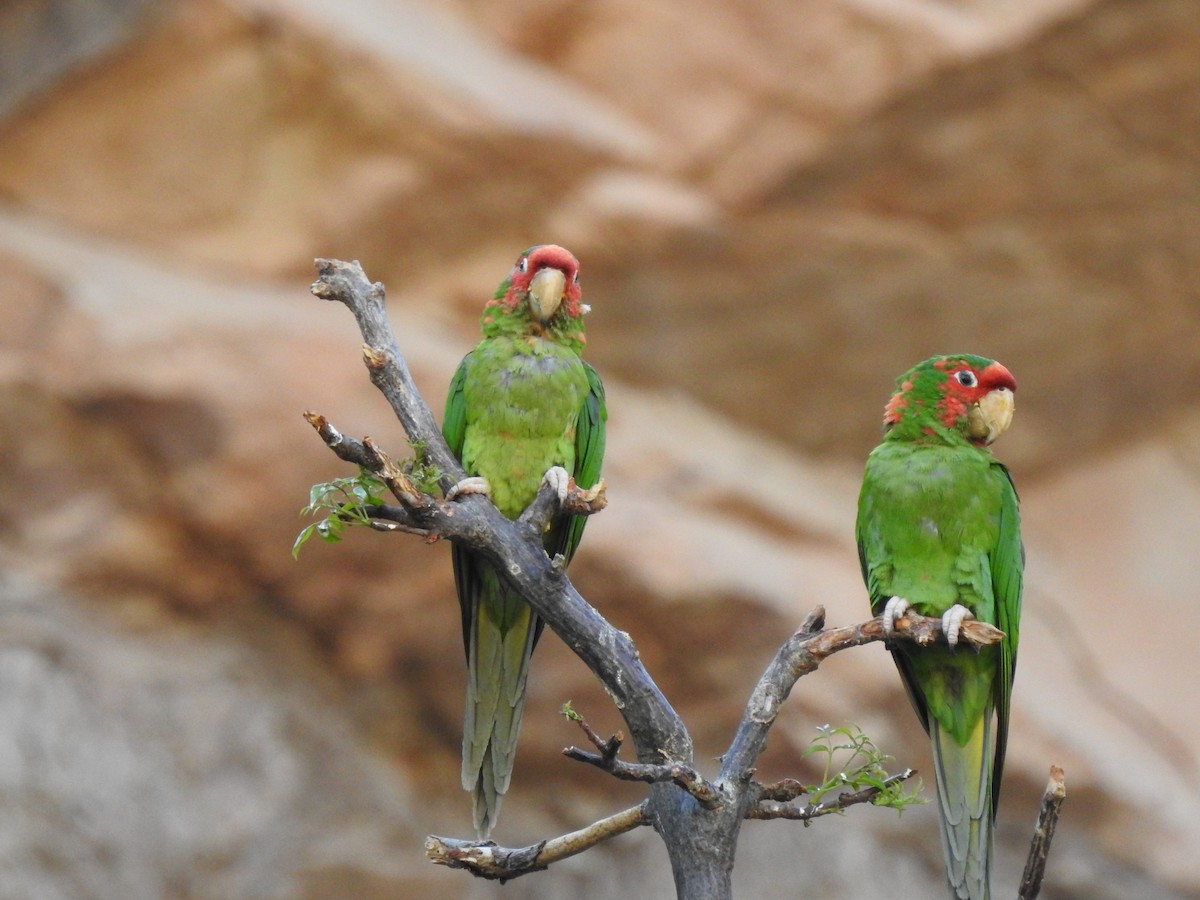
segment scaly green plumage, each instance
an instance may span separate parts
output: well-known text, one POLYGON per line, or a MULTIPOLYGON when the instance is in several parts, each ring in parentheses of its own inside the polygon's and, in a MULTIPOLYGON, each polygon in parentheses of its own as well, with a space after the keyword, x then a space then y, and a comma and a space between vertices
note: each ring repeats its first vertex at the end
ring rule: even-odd
POLYGON ((941 616, 957 603, 1006 633, 1001 644, 975 651, 899 642, 891 649, 910 699, 932 741, 948 879, 954 896, 979 900, 989 896, 992 829, 1004 764, 1018 635, 1024 555, 1020 536, 1018 498, 1007 469, 993 458, 987 444, 1008 426, 1015 383, 1005 367, 982 357, 963 355, 930 359, 901 376, 885 417, 886 437, 868 458, 859 504, 856 533, 862 569, 874 613, 881 614, 891 597, 903 597, 922 615, 941 616))
MULTIPOLYGON (((564 249, 547 244, 525 252, 483 312, 483 341, 465 358, 452 379, 443 422, 443 434, 469 474, 486 478, 494 504, 509 518, 517 518, 536 495, 545 472, 555 465, 565 468, 583 489, 597 483, 604 451, 606 411, 602 384, 593 369, 579 357, 585 341, 577 276, 578 262, 564 249), (531 283, 541 269, 563 270, 562 295, 547 318, 531 292, 531 283)), ((468 684, 463 743, 462 785, 474 794, 474 822, 481 837, 486 837, 494 824, 511 775, 524 702, 530 656, 544 625, 524 600, 509 588, 490 564, 456 544, 452 551, 468 665, 468 684)), ((558 515, 544 538, 547 554, 571 558, 581 538, 586 518, 558 515)))

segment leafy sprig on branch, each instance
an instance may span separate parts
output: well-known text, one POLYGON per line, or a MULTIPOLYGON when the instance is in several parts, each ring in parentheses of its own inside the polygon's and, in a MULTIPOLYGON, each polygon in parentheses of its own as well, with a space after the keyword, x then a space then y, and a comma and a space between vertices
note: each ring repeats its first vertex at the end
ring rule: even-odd
POLYGON ((920 797, 921 783, 920 778, 897 780, 887 771, 886 764, 895 758, 881 751, 870 737, 857 726, 833 727, 827 723, 816 728, 818 735, 804 752, 803 756, 824 756, 821 784, 806 787, 805 792, 812 804, 819 804, 825 796, 836 790, 860 791, 869 787, 875 791, 870 801, 874 805, 903 810, 910 806, 926 803, 927 799, 920 797))
POLYGON ((371 526, 373 520, 369 512, 369 507, 383 505, 386 484, 366 468, 359 466, 358 473, 351 477, 344 477, 313 485, 310 490, 309 503, 299 512, 303 516, 324 516, 319 520, 304 527, 294 541, 291 552, 293 557, 297 559, 303 546, 315 535, 330 543, 340 542, 346 528, 353 525, 371 526))

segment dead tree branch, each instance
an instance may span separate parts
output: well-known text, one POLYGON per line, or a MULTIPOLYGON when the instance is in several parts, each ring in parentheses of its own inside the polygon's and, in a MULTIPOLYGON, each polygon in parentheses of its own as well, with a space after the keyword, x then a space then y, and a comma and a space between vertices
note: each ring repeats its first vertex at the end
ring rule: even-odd
POLYGON ((426 856, 434 863, 468 870, 477 876, 503 882, 531 872, 543 870, 553 863, 583 852, 604 841, 651 823, 645 802, 571 833, 522 848, 503 848, 490 841, 478 842, 433 836, 427 837, 425 843, 426 856))
POLYGON ((698 800, 705 808, 714 809, 720 804, 720 798, 712 784, 708 782, 690 765, 675 763, 656 765, 625 762, 617 758, 624 737, 619 733, 604 740, 582 716, 568 706, 564 708, 565 714, 579 726, 599 753, 592 753, 576 747, 565 747, 562 754, 571 759, 592 765, 607 772, 620 780, 644 782, 650 784, 670 781, 676 784, 698 800))
POLYGON ((568 702, 563 708, 563 714, 578 725, 590 742, 600 753, 603 758, 608 759, 615 758, 624 740, 624 736, 620 731, 604 740, 587 721, 584 717, 575 711, 568 702))
POLYGON ((562 753, 570 759, 590 764, 607 772, 620 780, 650 783, 673 782, 694 797, 707 809, 716 809, 721 803, 721 799, 714 787, 708 782, 691 766, 677 763, 656 765, 625 762, 615 757, 608 758, 601 754, 594 754, 575 747, 567 747, 562 753))
POLYGON ((1019 888, 1018 900, 1033 900, 1039 895, 1049 851, 1062 805, 1066 798, 1065 777, 1064 769, 1051 765, 1049 778, 1042 800, 1029 854, 1019 888))
POLYGON ((355 317, 364 341, 362 353, 372 382, 384 396, 411 440, 424 445, 430 462, 443 474, 442 485, 443 492, 466 475, 460 464, 443 440, 435 418, 417 389, 396 340, 385 310, 385 290, 381 283, 370 283, 358 262, 347 263, 335 260, 317 259, 316 264, 319 276, 310 289, 319 298, 343 303, 355 317))

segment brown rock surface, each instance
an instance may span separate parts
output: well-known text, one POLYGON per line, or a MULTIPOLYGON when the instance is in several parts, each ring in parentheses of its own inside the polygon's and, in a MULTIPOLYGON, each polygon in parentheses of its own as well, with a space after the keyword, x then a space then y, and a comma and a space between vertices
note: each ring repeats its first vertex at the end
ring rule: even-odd
MULTIPOLYGON (((16 813, 0 829, 6 896, 292 896, 493 895, 496 889, 422 863, 420 835, 466 832, 466 801, 456 784, 463 665, 445 548, 372 533, 287 556, 309 484, 344 473, 298 415, 309 407, 398 451, 405 439, 365 379, 349 315, 306 294, 313 255, 356 257, 387 286, 402 345, 432 405, 475 335, 476 312, 519 248, 549 237, 577 250, 592 314, 590 355, 610 386, 609 508, 593 521, 572 574, 589 599, 635 638, 650 669, 695 730, 701 759, 720 754, 753 681, 786 633, 819 601, 839 624, 865 615, 851 538, 857 480, 893 376, 925 354, 961 347, 1002 357, 1021 381, 1017 426, 1001 447, 1022 486, 1030 561, 1008 791, 1001 811, 999 893, 1011 895, 1048 763, 1066 764, 1070 796, 1050 869, 1047 896, 1198 896, 1196 674, 1174 636, 1195 628, 1200 459, 1197 151, 1200 29, 1187 1, 809 0, 803 4, 460 3, 452 10, 412 3, 186 0, 149 18, 122 44, 24 100, 0 128, 0 563, 22 575, 0 583, 1 784, 16 813)), ((790 896, 799 877, 815 896, 929 897, 940 877, 932 808, 896 817, 868 810, 803 830, 754 823, 741 846, 736 885, 744 897, 790 896)), ((514 844, 572 828, 640 796, 557 756, 577 736, 554 712, 568 698, 604 731, 622 727, 601 690, 560 643, 539 647, 518 771, 498 838, 514 844)), ((764 776, 796 774, 814 723, 856 721, 905 763, 928 769, 926 750, 882 652, 837 657, 796 690, 763 761, 764 776)), ((661 852, 647 833, 503 888, 509 896, 670 895, 661 852)), ((100 4, 127 28, 136 4, 100 4)))

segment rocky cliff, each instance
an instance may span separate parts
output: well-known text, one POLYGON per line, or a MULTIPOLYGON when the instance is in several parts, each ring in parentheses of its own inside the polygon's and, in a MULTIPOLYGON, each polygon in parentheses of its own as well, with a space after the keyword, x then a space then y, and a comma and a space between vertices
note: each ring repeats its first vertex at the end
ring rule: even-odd
MULTIPOLYGON (((0 415, 0 706, 0 895, 16 897, 491 897, 500 889, 424 863, 421 836, 469 831, 468 802, 456 785, 463 668, 446 548, 374 533, 288 555, 310 484, 345 473, 299 416, 309 407, 399 450, 405 437, 365 378, 350 316, 308 295, 313 256, 355 258, 388 287, 391 313, 418 382, 436 408, 453 367, 475 340, 478 310, 519 249, 542 240, 566 243, 582 260, 592 359, 610 387, 609 508, 593 521, 571 574, 584 595, 633 638, 667 695, 695 730, 701 759, 720 754, 760 669, 812 605, 825 603, 835 624, 866 616, 852 539, 856 482, 896 373, 928 354, 964 349, 1002 358, 1019 380, 1017 424, 999 447, 1021 487, 1030 561, 1008 778, 998 833, 1000 894, 1012 895, 1048 764, 1066 766, 1069 791, 1044 897, 1200 897, 1197 674, 1179 637, 1196 627, 1200 482, 1200 24, 1187 0, 837 0, 633 3, 620 0, 437 3, 309 0, 33 0, 0 11, 0 415)), ((938 891, 940 861, 932 807, 903 816, 863 808, 806 829, 751 822, 744 833, 734 885, 745 897, 927 897, 938 891)), ((640 796, 558 756, 578 736, 555 712, 568 699, 603 731, 622 727, 603 693, 563 645, 549 638, 538 648, 518 768, 497 839, 515 845, 577 827, 640 796)), ((871 648, 836 658, 797 687, 763 760, 763 776, 802 773, 814 724, 858 722, 903 764, 928 770, 927 751, 884 652, 871 648)), ((507 897, 671 896, 668 871, 653 834, 638 834, 502 889, 507 897)))

